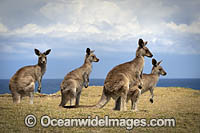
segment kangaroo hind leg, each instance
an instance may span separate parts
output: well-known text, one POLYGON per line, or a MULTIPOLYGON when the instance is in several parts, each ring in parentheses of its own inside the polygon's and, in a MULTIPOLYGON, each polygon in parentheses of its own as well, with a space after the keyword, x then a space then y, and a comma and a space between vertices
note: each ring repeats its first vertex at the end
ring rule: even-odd
POLYGON ((20 94, 16 92, 12 92, 13 103, 18 103, 16 104, 20 103, 21 99, 21 94, 20 94))
POLYGON ((123 90, 124 90, 121 94, 121 98, 120 111, 127 111, 126 102, 127 104, 127 96, 129 89, 129 87, 127 86, 123 86, 123 90))
POLYGON ((69 94, 66 92, 61 91, 61 103, 58 105, 64 107, 66 105, 70 98, 69 94))
POLYGON ((119 97, 119 99, 118 97, 116 101, 115 99, 115 108, 114 106, 113 110, 120 110, 121 101, 121 97, 119 97))

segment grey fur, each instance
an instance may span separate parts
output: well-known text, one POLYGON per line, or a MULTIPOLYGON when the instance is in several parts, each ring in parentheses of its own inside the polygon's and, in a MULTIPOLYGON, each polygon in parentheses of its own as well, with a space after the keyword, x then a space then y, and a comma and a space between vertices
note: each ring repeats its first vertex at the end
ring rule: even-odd
POLYGON ((62 97, 61 98, 61 102, 59 106, 65 106, 65 105, 70 99, 70 106, 76 99, 75 105, 77 106, 79 105, 80 97, 83 86, 86 88, 88 87, 89 83, 89 76, 92 70, 92 62, 98 62, 99 60, 94 53, 94 51, 90 51, 90 50, 88 47, 86 50, 86 54, 84 64, 80 67, 68 73, 65 77, 60 86, 61 90, 62 97))
POLYGON ((14 104, 15 103, 19 103, 23 96, 29 95, 30 99, 30 103, 33 104, 33 97, 35 86, 35 82, 39 81, 38 82, 38 92, 42 91, 41 90, 41 83, 42 77, 46 71, 46 66, 47 60, 46 55, 48 55, 49 54, 51 50, 50 49, 43 53, 42 54, 39 50, 35 49, 35 54, 38 55, 38 64, 30 66, 27 66, 23 67, 16 72, 12 77, 10 80, 9 84, 9 88, 12 94, 14 104))
POLYGON ((119 97, 121 97, 121 100, 119 100, 120 104, 120 111, 126 111, 126 105, 127 95, 130 87, 137 85, 140 87, 142 86, 142 80, 141 82, 143 68, 144 66, 144 56, 150 57, 154 56, 152 54, 146 46, 147 42, 145 42, 141 39, 139 39, 138 43, 139 47, 137 48, 135 60, 134 58, 132 61, 121 64, 113 68, 108 74, 105 80, 104 85, 103 92, 100 100, 96 106, 96 107, 101 108, 105 106, 109 101, 111 98, 112 97, 115 101, 117 103, 119 97))
MULTIPOLYGON (((152 72, 149 74, 143 74, 142 78, 143 84, 143 89, 141 90, 136 87, 138 86, 135 86, 131 88, 130 89, 128 94, 127 103, 129 99, 130 101, 131 99, 131 110, 136 111, 137 111, 137 104, 140 94, 142 94, 148 91, 150 91, 151 95, 150 102, 153 103, 153 101, 154 93, 153 93, 155 86, 156 88, 157 83, 159 80, 160 75, 165 76, 167 74, 160 64, 163 61, 158 62, 154 59, 152 59, 153 69, 152 67, 152 72)), ((119 104, 121 103, 116 103, 119 104)), ((117 106, 119 106, 118 104, 117 106)))

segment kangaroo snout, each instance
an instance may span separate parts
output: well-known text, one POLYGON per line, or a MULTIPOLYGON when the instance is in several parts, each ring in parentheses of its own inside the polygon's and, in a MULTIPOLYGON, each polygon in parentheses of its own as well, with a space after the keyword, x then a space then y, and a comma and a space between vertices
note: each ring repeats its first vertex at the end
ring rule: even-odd
POLYGON ((41 60, 41 64, 46 64, 46 61, 44 59, 42 62, 41 60))
POLYGON ((142 89, 142 86, 140 85, 137 86, 139 87, 137 88, 142 89))
POLYGON ((95 62, 99 62, 100 59, 97 58, 95 62))
POLYGON ((162 75, 164 76, 168 74, 166 73, 165 71, 162 75))
POLYGON ((153 56, 153 54, 148 54, 150 55, 146 56, 152 58, 153 56))

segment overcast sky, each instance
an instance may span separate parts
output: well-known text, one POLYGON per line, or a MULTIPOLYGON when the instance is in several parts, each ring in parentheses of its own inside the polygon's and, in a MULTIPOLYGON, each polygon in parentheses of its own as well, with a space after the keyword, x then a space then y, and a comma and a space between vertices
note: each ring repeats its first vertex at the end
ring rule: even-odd
MULTIPOLYGON (((200 78, 199 64, 200 52, 200 1, 198 0, 125 0, 35 0, 18 0, 16 3, 11 0, 0 0, 0 7, 0 78, 10 78, 20 67, 37 63, 37 57, 34 53, 34 48, 44 51, 50 48, 53 49, 48 57, 47 71, 44 78, 64 78, 65 74, 78 67, 83 63, 86 48, 88 47, 95 50, 96 55, 100 58, 100 62, 94 64, 91 78, 105 78, 109 70, 118 64, 129 61, 134 58, 138 39, 141 38, 149 43, 147 46, 152 52, 157 60, 163 60, 162 66, 168 72, 167 76, 162 78, 200 78)), ((145 58, 145 73, 150 73, 152 67, 150 58, 145 58)))

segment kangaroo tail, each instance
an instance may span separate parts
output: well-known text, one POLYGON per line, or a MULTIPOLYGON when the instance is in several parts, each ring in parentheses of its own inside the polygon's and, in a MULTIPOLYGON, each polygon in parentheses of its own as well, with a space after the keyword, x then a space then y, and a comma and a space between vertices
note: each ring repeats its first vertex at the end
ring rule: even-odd
POLYGON ((101 98, 99 102, 94 106, 98 108, 103 108, 110 100, 111 97, 107 95, 106 96, 105 90, 106 92, 105 87, 106 86, 104 86, 101 98))

